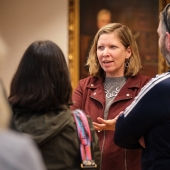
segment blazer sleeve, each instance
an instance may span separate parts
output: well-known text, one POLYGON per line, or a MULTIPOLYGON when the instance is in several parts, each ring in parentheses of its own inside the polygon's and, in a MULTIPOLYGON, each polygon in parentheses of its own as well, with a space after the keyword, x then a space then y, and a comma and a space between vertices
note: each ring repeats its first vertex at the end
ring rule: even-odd
POLYGON ((124 113, 120 115, 116 123, 114 138, 114 140, 115 144, 125 148, 139 148, 141 147, 138 141, 139 141, 140 137, 144 135, 148 131, 162 122, 168 114, 167 115, 167 110, 170 110, 169 102, 168 102, 170 91, 169 85, 170 83, 170 79, 168 83, 167 84, 167 80, 164 81, 159 83, 155 85, 154 82, 150 82, 148 85, 144 86, 140 93, 138 95, 132 103, 125 109, 124 113))

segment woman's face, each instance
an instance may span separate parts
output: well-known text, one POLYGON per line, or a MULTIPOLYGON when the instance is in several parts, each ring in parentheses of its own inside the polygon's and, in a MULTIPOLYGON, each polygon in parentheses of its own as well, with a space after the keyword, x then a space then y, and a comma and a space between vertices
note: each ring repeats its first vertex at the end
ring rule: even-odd
POLYGON ((105 72, 106 73, 106 77, 119 77, 124 76, 125 62, 125 60, 129 58, 131 55, 131 50, 129 46, 127 49, 126 49, 115 34, 114 33, 105 33, 101 35, 100 36, 97 43, 97 55, 100 65, 105 72))

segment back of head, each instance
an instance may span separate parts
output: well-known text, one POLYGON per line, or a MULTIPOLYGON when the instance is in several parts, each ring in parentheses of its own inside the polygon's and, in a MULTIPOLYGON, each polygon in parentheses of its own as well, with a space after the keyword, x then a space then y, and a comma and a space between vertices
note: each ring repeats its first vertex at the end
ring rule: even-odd
POLYGON ((170 33, 170 3, 166 5, 166 6, 160 14, 160 22, 162 26, 162 32, 163 30, 162 34, 164 31, 164 33, 166 32, 170 33))
POLYGON ((160 14, 160 20, 158 29, 159 39, 159 44, 160 50, 162 54, 166 60, 166 61, 169 67, 170 65, 170 52, 165 43, 166 41, 166 33, 167 31, 170 35, 170 3, 168 4, 167 4, 163 11, 160 14))
POLYGON ((97 45, 100 35, 105 34, 113 33, 114 32, 117 37, 118 37, 120 41, 124 46, 126 48, 130 47, 132 51, 132 56, 131 56, 129 61, 129 65, 128 69, 125 69, 125 71, 124 75, 128 77, 128 76, 132 76, 136 75, 139 71, 141 67, 141 61, 139 55, 138 49, 135 38, 134 37, 131 31, 127 26, 120 23, 111 23, 102 27, 96 34, 91 48, 87 62, 87 65, 89 65, 89 69, 90 75, 101 77, 102 76, 105 74, 100 65, 98 60, 96 50, 97 52, 97 45))
POLYGON ((64 56, 62 50, 52 41, 47 40, 45 41, 37 41, 32 43, 26 50, 22 58, 15 74, 12 80, 10 90, 9 101, 13 107, 18 108, 26 109, 43 112, 58 109, 63 109, 70 104, 71 100, 71 93, 72 91, 68 67, 64 56))

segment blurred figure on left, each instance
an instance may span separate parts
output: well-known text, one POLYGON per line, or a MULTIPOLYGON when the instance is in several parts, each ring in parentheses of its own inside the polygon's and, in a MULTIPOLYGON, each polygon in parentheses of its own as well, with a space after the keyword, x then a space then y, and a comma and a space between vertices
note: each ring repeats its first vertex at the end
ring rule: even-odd
MULTIPOLYGON (((11 129, 11 118, 12 112, 5 93, 2 81, 0 79, 0 169, 3 170, 44 170, 46 169, 41 156, 34 142, 26 135, 21 134, 11 129)), ((4 49, 0 49, 0 63, 4 56, 1 56, 4 54, 3 50, 4 49)), ((0 48, 2 48, 2 46, 0 46, 0 48)))

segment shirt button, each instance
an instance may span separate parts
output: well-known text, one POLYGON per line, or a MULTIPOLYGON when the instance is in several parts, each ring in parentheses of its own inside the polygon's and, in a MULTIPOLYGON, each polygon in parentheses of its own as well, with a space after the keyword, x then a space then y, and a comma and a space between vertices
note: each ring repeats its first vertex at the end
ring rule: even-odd
POLYGON ((93 94, 96 95, 96 92, 93 94))
POLYGON ((94 85, 95 84, 91 84, 92 88, 94 85))
POLYGON ((130 94, 126 94, 126 96, 130 96, 130 94))

